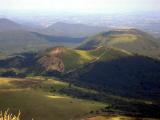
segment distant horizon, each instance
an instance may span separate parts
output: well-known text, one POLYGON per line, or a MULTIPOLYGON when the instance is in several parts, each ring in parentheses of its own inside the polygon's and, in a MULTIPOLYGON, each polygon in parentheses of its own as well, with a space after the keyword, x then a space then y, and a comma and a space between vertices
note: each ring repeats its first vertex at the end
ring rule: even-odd
POLYGON ((150 11, 151 12, 160 12, 160 1, 158 0, 113 0, 57 0, 59 1, 53 0, 47 0, 43 1, 35 0, 1 0, 0 9, 0 14, 11 13, 28 13, 32 15, 34 15, 42 13, 49 14, 53 13, 56 14, 56 13, 59 14, 65 13, 66 14, 104 14, 123 13, 138 13, 150 11))
POLYGON ((160 12, 160 0, 57 0, 45 0, 41 1, 37 0, 1 0, 0 9, 0 18, 5 18, 30 27, 38 27, 42 28, 47 27, 53 24, 58 22, 76 24, 83 24, 91 26, 95 26, 111 28, 127 28, 125 27, 137 28, 149 31, 156 35, 157 35, 159 30, 160 12))

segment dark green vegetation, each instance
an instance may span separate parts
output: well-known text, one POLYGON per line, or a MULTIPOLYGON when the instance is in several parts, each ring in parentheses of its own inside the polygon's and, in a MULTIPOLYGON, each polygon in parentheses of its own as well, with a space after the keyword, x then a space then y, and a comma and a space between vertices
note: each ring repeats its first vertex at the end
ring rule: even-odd
MULTIPOLYGON (((7 89, 6 93, 0 92, 3 99, 1 103, 5 103, 7 97, 10 101, 6 102, 6 106, 2 104, 3 108, 9 107, 13 108, 15 104, 19 106, 20 110, 26 107, 22 112, 26 114, 32 111, 30 104, 34 106, 34 104, 37 111, 46 107, 48 113, 54 112, 57 120, 59 116, 65 116, 64 120, 70 119, 72 114, 72 109, 66 110, 70 105, 69 101, 73 102, 73 97, 95 101, 102 102, 110 105, 97 110, 93 107, 92 109, 87 109, 87 111, 83 111, 87 105, 92 107, 92 104, 87 104, 82 102, 76 101, 76 106, 75 112, 79 109, 78 115, 80 114, 82 109, 82 113, 89 113, 93 115, 97 114, 123 114, 133 116, 156 118, 160 118, 160 74, 160 60, 159 62, 160 49, 159 44, 155 42, 155 38, 141 31, 133 29, 124 29, 120 30, 115 30, 99 34, 89 38, 80 46, 76 49, 62 46, 50 48, 44 51, 42 50, 49 47, 46 45, 52 46, 70 41, 69 43, 76 44, 80 43, 83 39, 76 38, 76 42, 74 38, 59 37, 55 37, 33 32, 19 31, 22 34, 12 32, 9 36, 13 39, 16 35, 20 36, 16 44, 18 49, 22 52, 18 47, 30 45, 29 50, 33 50, 30 48, 38 48, 34 45, 42 46, 38 49, 42 51, 36 52, 27 52, 13 55, 4 59, 0 60, 0 76, 7 77, 22 77, 20 78, 34 77, 20 81, 19 80, 12 82, 8 85, 3 85, 3 88, 7 89), (71 96, 63 101, 59 100, 50 101, 50 98, 43 97, 48 93, 53 98, 53 94, 62 96, 63 95, 71 96), (17 87, 21 89, 31 88, 31 91, 17 91, 8 96, 13 91, 8 91, 8 88, 13 87, 17 89, 17 87), (53 84, 57 82, 52 79, 48 81, 48 76, 53 77, 57 77, 60 84, 53 84), (29 105, 25 106, 22 102, 17 103, 11 98, 17 99, 21 101, 24 101, 29 105), (38 81, 31 80, 36 76, 44 76, 38 81), (23 45, 21 43, 22 36, 26 36, 23 45), (83 109, 79 107, 76 107, 78 103, 82 104, 83 109), (65 103, 65 105, 61 107, 53 106, 65 103), (25 101, 26 97, 27 95, 30 101, 25 101), (53 107, 57 107, 57 111, 53 111, 53 107), (38 107, 41 103, 45 103, 45 105, 38 107), (35 105, 35 101, 39 102, 35 105), (61 115, 61 110, 64 110, 61 115), (68 111, 65 114, 64 111, 68 111), (31 37, 35 39, 30 39, 31 37), (37 90, 39 91, 32 91, 37 90)), ((53 119, 53 115, 49 114, 47 119, 53 119)), ((36 115, 32 115, 36 118, 41 119, 36 115)), ((11 49, 14 51, 12 45, 11 49)), ((41 111, 39 114, 43 114, 41 111)), ((79 117, 84 115, 81 114, 79 117)), ((13 41, 11 43, 13 46, 13 41)))
MULTIPOLYGON (((154 104, 158 106, 160 99, 159 88, 160 90, 160 63, 159 61, 151 60, 153 59, 137 56, 131 56, 133 57, 122 58, 115 60, 114 60, 107 62, 100 62, 94 63, 87 65, 80 69, 73 72, 68 75, 70 77, 69 81, 71 80, 73 84, 74 84, 91 88, 95 90, 99 91, 100 94, 95 96, 94 97, 95 100, 99 100, 105 102, 111 102, 108 96, 110 95, 114 98, 113 96, 119 98, 123 97, 129 99, 140 99, 146 101, 153 101, 150 103, 154 105, 154 104)), ((114 102, 115 107, 126 108, 121 104, 115 104, 114 102)), ((132 109, 138 110, 136 105, 133 105, 130 109, 132 112, 132 109)), ((149 111, 148 115, 150 114, 153 109, 148 108, 147 112, 148 111, 149 111)), ((144 108, 146 107, 142 107, 142 109, 144 108)), ((127 111, 129 111, 128 108, 127 111)), ((127 104, 127 99, 126 102, 127 104)))

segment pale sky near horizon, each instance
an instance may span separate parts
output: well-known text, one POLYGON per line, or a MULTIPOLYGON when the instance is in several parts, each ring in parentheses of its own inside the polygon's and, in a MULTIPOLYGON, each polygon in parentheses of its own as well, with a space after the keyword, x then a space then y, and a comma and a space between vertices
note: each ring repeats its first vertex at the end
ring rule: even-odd
POLYGON ((2 10, 5 11, 17 10, 26 11, 24 10, 31 11, 54 11, 63 12, 67 11, 78 12, 86 12, 90 13, 99 12, 108 12, 108 13, 116 11, 121 12, 126 12, 149 11, 160 11, 160 0, 0 0, 0 13, 2 10))

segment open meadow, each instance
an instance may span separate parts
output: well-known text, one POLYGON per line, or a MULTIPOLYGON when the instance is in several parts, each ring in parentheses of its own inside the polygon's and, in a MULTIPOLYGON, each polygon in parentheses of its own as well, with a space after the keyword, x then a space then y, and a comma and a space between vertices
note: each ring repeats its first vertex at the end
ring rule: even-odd
POLYGON ((46 80, 38 78, 33 79, 33 78, 22 79, 12 78, 0 78, 1 82, 0 83, 0 109, 4 111, 5 110, 9 108, 11 112, 16 114, 20 109, 21 113, 21 119, 24 120, 32 120, 32 118, 35 120, 73 120, 81 118, 83 116, 87 115, 92 110, 96 110, 106 106, 103 104, 91 101, 82 100, 63 95, 55 94, 52 93, 48 91, 51 85, 56 87, 56 89, 59 89, 63 87, 67 87, 68 85, 67 83, 61 82, 54 80, 48 79, 50 80, 46 80))

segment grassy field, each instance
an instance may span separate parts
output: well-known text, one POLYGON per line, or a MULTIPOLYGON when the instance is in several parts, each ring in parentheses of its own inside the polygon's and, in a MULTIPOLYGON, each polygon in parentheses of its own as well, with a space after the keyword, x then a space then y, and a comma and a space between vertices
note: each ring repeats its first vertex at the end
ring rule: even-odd
MULTIPOLYGON (((98 102, 86 100, 75 98, 68 96, 64 93, 61 93, 60 90, 64 89, 64 91, 72 89, 72 90, 77 92, 80 93, 88 93, 94 95, 96 95, 97 91, 76 86, 72 84, 72 85, 66 82, 60 81, 59 80, 47 77, 46 78, 42 77, 38 77, 16 78, 2 78, 1 76, 0 81, 0 110, 4 111, 8 109, 9 107, 9 112, 15 114, 16 116, 20 109, 21 115, 22 116, 20 116, 22 120, 32 120, 33 117, 34 119, 35 120, 123 120, 155 120, 157 119, 145 118, 137 118, 126 116, 125 115, 123 111, 117 109, 109 108, 111 104, 103 104, 98 102), (108 108, 109 112, 102 112, 106 109, 104 108, 108 108), (111 111, 115 111, 116 112, 111 112, 111 111), (119 114, 119 112, 121 113, 123 114, 119 114)), ((118 104, 124 105, 128 103, 132 104, 133 103, 137 102, 138 103, 153 104, 147 101, 141 101, 129 99, 122 98, 118 96, 113 96, 108 95, 108 99, 112 99, 114 104, 114 100, 119 101, 125 101, 123 102, 118 104)), ((131 108, 126 108, 129 109, 131 108)))
POLYGON ((139 118, 124 116, 120 116, 122 115, 117 116, 113 115, 114 116, 97 116, 84 119, 87 120, 158 120, 158 119, 144 118, 139 118))
MULTIPOLYGON (((68 86, 68 83, 62 82, 55 80, 51 79, 33 78, 20 79, 14 78, 0 78, 0 110, 5 110, 9 108, 10 108, 11 113, 15 114, 20 110, 21 112, 21 116, 22 120, 30 120, 34 117, 34 120, 69 120, 74 119, 72 120, 78 119, 88 114, 92 110, 96 110, 105 107, 105 105, 103 104, 91 101, 82 100, 74 98, 69 97, 64 95, 57 94, 56 92, 54 93, 49 92, 51 85, 55 87, 56 90, 68 86)), ((78 89, 86 90, 82 88, 76 88, 78 89)))
POLYGON ((131 34, 125 34, 121 35, 111 35, 110 38, 110 42, 107 44, 112 45, 120 43, 132 42, 136 40, 138 40, 138 36, 131 34))

